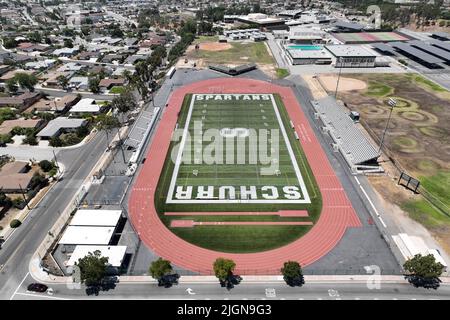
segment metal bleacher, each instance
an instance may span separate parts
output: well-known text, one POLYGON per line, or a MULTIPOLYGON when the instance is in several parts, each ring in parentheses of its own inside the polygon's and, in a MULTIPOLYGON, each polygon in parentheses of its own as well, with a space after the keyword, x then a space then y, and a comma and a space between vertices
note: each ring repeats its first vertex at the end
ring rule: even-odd
POLYGON ((356 126, 345 108, 336 101, 333 97, 329 96, 315 101, 310 101, 314 109, 325 126, 324 128, 332 138, 336 146, 342 154, 348 163, 350 167, 356 171, 379 171, 381 170, 376 161, 380 154, 367 138, 363 134, 356 126))

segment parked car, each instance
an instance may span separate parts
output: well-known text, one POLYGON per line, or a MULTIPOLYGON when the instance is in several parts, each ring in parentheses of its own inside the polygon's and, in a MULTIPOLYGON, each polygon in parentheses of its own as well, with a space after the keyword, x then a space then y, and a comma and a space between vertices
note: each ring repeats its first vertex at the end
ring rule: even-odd
POLYGON ((34 292, 38 292, 43 293, 41 292, 46 292, 48 288, 49 287, 43 284, 37 283, 32 283, 27 287, 27 291, 34 292))

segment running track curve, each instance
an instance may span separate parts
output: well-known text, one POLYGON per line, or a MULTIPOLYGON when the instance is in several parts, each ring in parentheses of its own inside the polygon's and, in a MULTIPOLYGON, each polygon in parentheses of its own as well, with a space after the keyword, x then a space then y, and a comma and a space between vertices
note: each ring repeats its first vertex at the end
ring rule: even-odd
POLYGON ((304 267, 316 261, 333 249, 349 227, 360 227, 361 223, 342 187, 291 89, 262 81, 238 78, 220 78, 192 83, 174 91, 159 123, 146 157, 146 161, 141 169, 131 192, 129 203, 129 218, 143 243, 160 256, 183 268, 203 274, 211 274, 213 261, 219 257, 230 258, 236 262, 235 274, 277 274, 285 261, 292 260, 297 261, 304 267), (185 94, 202 93, 206 94, 223 93, 279 93, 299 136, 301 143, 322 195, 323 203, 322 212, 317 222, 306 235, 287 245, 276 249, 255 253, 234 254, 214 251, 191 244, 172 233, 160 220, 154 205, 154 194, 169 146, 170 141, 185 94))

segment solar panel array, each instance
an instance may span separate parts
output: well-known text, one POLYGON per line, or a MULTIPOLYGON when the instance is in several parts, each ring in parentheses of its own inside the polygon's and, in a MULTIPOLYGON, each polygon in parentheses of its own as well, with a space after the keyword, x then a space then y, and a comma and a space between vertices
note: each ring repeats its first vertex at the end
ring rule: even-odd
POLYGON ((327 97, 311 102, 313 106, 319 114, 322 121, 331 129, 330 133, 336 143, 341 146, 341 152, 343 152, 345 156, 349 158, 354 165, 362 164, 371 160, 378 158, 379 154, 369 141, 355 125, 345 108, 337 103, 333 97, 327 97))
POLYGON ((450 51, 450 43, 445 42, 441 41, 434 41, 430 42, 432 45, 448 51, 450 51))
POLYGON ((450 61, 450 52, 428 44, 422 41, 418 41, 417 40, 413 41, 410 41, 409 44, 415 47, 432 54, 441 58, 447 61, 450 61))
POLYGON ((387 52, 393 54, 395 54, 395 50, 390 46, 383 43, 374 43, 370 45, 375 49, 379 50, 383 52, 387 52))
POLYGON ((391 46, 400 50, 425 62, 429 64, 433 64, 444 63, 444 61, 423 51, 413 47, 411 45, 401 42, 394 42, 396 43, 391 43, 391 46))

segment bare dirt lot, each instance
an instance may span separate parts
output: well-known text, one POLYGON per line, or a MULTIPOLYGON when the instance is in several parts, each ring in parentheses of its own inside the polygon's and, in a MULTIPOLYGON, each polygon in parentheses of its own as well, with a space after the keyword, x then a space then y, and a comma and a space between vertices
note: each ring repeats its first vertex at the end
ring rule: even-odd
MULTIPOLYGON (((365 81, 360 80, 352 78, 343 77, 341 76, 339 80, 338 92, 342 92, 354 90, 363 90, 367 88, 367 85, 365 81)), ((338 79, 337 75, 322 75, 318 77, 324 88, 328 91, 333 91, 336 89, 337 79, 338 79)))
POLYGON ((207 42, 205 43, 200 43, 199 46, 200 50, 211 51, 220 51, 227 50, 232 48, 231 44, 227 43, 211 42, 207 42))
MULTIPOLYGON (((450 92, 438 86, 434 83, 416 74, 359 74, 351 76, 356 80, 366 82, 366 88, 347 91, 339 91, 338 98, 347 104, 349 109, 357 111, 361 114, 361 123, 376 143, 379 143, 381 137, 389 116, 390 108, 387 102, 390 97, 398 102, 393 110, 392 116, 384 142, 392 158, 401 168, 421 182, 421 192, 432 194, 434 200, 430 203, 419 194, 415 194, 397 185, 397 181, 399 174, 399 170, 388 170, 387 175, 369 178, 372 184, 385 200, 395 204, 405 211, 412 218, 426 227, 440 243, 445 250, 450 254, 450 217, 448 209, 450 205, 450 140, 450 92)), ((382 159, 388 164, 391 159, 382 159)))

